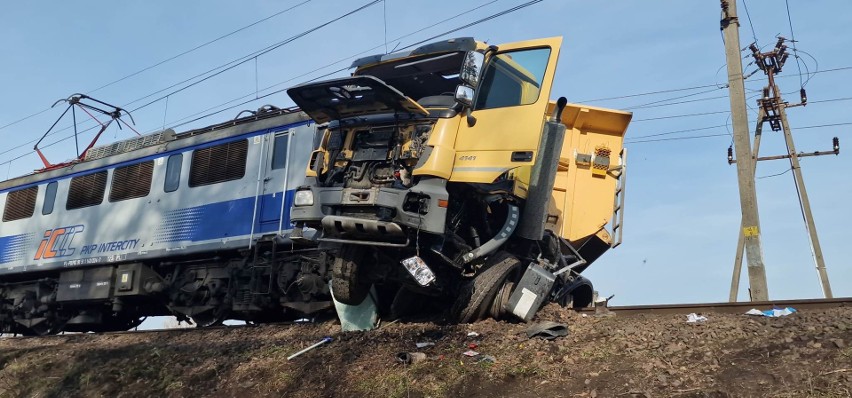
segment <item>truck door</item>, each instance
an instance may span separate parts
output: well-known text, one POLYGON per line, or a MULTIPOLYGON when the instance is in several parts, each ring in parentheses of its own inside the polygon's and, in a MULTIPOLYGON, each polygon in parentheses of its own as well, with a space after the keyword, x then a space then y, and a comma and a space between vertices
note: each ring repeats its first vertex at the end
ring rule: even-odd
POLYGON ((262 139, 267 140, 261 159, 260 169, 263 176, 258 208, 258 230, 262 234, 281 229, 285 230, 289 228, 289 207, 292 197, 287 195, 287 176, 290 150, 290 141, 292 130, 286 129, 282 130, 271 130, 269 134, 264 135, 262 139))
POLYGON ((462 121, 455 145, 456 155, 450 181, 490 183, 507 170, 517 167, 531 165, 534 161, 544 121, 562 39, 558 37, 499 45, 497 51, 489 54, 476 91, 471 115, 476 119, 475 124, 462 121))

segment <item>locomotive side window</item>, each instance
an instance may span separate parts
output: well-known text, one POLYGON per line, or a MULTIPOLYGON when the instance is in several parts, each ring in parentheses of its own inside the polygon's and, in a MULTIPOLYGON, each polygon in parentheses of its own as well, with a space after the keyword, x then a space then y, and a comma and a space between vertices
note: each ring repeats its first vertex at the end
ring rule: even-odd
POLYGON ((196 150, 193 152, 189 178, 189 186, 194 187, 241 179, 245 175, 246 161, 248 146, 248 140, 241 140, 212 147, 196 150))
POLYGON ((49 183, 46 188, 44 201, 43 202, 43 207, 42 214, 47 215, 51 214, 54 208, 57 189, 58 187, 58 182, 54 181, 49 183))
POLYGON ((289 137, 287 133, 283 133, 279 134, 276 134, 274 140, 272 161, 271 168, 274 169, 282 169, 286 167, 288 148, 288 137, 289 137))
POLYGON ((121 167, 114 169, 109 199, 112 202, 147 196, 150 191, 153 169, 153 161, 148 161, 131 165, 121 167))
POLYGON ((174 154, 168 158, 166 171, 164 185, 164 192, 175 192, 179 187, 182 164, 183 158, 182 154, 174 154))
POLYGON ((72 178, 69 189, 68 199, 66 203, 66 209, 68 210, 97 205, 102 203, 106 186, 107 175, 107 171, 103 171, 95 173, 72 178))
POLYGON ((6 205, 4 210, 3 219, 4 222, 28 218, 32 216, 34 212, 36 199, 38 191, 38 186, 33 186, 31 187, 9 192, 7 195, 6 205))

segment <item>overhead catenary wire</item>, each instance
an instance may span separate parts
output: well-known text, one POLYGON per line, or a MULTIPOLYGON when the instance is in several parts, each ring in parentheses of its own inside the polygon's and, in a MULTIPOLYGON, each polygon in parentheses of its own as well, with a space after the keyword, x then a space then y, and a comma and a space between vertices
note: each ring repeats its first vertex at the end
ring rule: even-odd
MULTIPOLYGON (((264 22, 286 13, 313 0, 306 0, 297 4, 246 25, 207 41, 201 44, 172 56, 114 80, 91 90, 86 91, 87 94, 91 94, 107 87, 109 87, 155 68, 196 51, 264 22)), ((31 114, 4 125, 0 126, 1 130, 40 115, 51 110, 53 108, 47 108, 31 114)))
MULTIPOLYGON (((198 118, 187 121, 186 120, 205 113, 219 107, 228 105, 232 103, 246 99, 250 95, 243 95, 206 109, 171 122, 181 124, 171 124, 172 128, 176 128, 220 113, 252 102, 253 100, 246 101, 198 118)), ((385 44, 381 44, 376 46, 337 60, 304 73, 289 78, 261 89, 259 91, 266 91, 320 71, 327 68, 341 63, 356 57, 381 48, 385 44)), ((491 0, 477 6, 421 28, 417 30, 391 40, 389 42, 395 42, 411 36, 455 19, 466 14, 473 12, 499 1, 500 0, 491 0)), ((313 78, 312 77, 311 81, 323 78, 342 71, 349 69, 347 65, 346 67, 335 70, 313 78)), ((283 92, 286 88, 265 94, 257 99, 262 99, 283 92)))
MULTIPOLYGON (((434 36, 426 41, 451 33, 492 20, 498 17, 506 15, 542 1, 544 0, 534 0, 522 4, 499 12, 478 20, 447 31, 438 36, 434 36)), ((184 125, 223 112, 284 91, 286 89, 281 89, 235 105, 201 116, 180 125, 184 125)), ((500 0, 492 0, 478 6, 437 23, 433 23, 426 27, 406 35, 402 36, 396 40, 404 38, 423 31, 442 23, 455 19, 462 15, 494 3, 500 0)), ((0 165, 12 162, 32 154, 32 152, 27 152, 1 163, 0 165)), ((72 135, 47 144, 43 148, 49 147, 73 138, 72 135)), ((333 64, 332 63, 308 73, 315 72, 333 64)), ((423 42, 416 43, 402 48, 402 49, 409 48, 423 42)), ((383 0, 377 0, 368 4, 371 5, 383 0)), ((93 129, 93 127, 86 130, 81 131, 81 133, 93 129)), ((225 102, 230 103, 241 98, 225 102)), ((345 59, 348 59, 361 54, 357 54, 345 59)), ((380 48, 383 44, 374 48, 380 48)), ((334 62, 339 63, 344 60, 334 62)), ((171 127, 179 127, 179 125, 171 127)), ((281 83, 275 85, 284 84, 281 83)))
MULTIPOLYGON (((130 111, 133 112, 140 110, 200 83, 210 79, 260 56, 292 42, 310 33, 363 10, 383 0, 373 0, 373 1, 346 13, 331 20, 259 50, 208 70, 207 71, 176 83, 125 104, 124 107, 140 101, 203 76, 203 78, 164 95, 141 106, 135 108, 130 111)), ((51 132, 48 136, 53 135, 79 125, 75 123, 74 125, 51 132)), ((13 150, 21 147, 35 142, 35 140, 28 143, 11 149, 13 150)), ((10 150, 0 153, 0 154, 1 155, 6 153, 10 150)))
POLYGON ((148 102, 141 106, 135 108, 131 111, 136 111, 151 105, 169 96, 173 95, 210 79, 245 63, 250 61, 254 58, 264 55, 311 33, 326 27, 347 17, 353 15, 381 2, 383 0, 372 0, 372 1, 336 17, 262 49, 243 56, 236 58, 229 62, 187 79, 133 101, 125 105, 126 106, 143 100, 151 97, 157 94, 191 81, 192 82, 186 85, 148 102), (199 78, 199 80, 193 81, 192 80, 199 78))

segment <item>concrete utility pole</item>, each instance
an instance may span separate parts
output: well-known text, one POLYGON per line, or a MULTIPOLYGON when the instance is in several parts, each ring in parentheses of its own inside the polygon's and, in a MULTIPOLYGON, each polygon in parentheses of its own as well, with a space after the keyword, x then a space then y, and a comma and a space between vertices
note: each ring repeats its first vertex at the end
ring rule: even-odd
MULTIPOLYGON (((766 75, 768 79, 768 85, 764 88, 762 98, 757 101, 760 109, 755 137, 755 151, 753 157, 753 162, 768 160, 789 159, 800 205, 810 240, 812 253, 825 298, 833 297, 810 205, 801 170, 799 158, 809 156, 835 155, 839 154, 839 140, 835 137, 833 141, 833 147, 831 151, 818 151, 806 153, 797 153, 795 148, 786 113, 786 108, 806 105, 807 98, 803 87, 801 91, 801 102, 797 104, 790 104, 783 100, 775 79, 775 75, 780 73, 788 56, 784 38, 780 36, 773 50, 761 53, 755 43, 750 46, 756 64, 766 75), (762 126, 765 121, 769 123, 773 131, 783 131, 787 150, 785 155, 759 157, 757 151, 762 133, 762 126)), ((738 288, 740 268, 742 259, 743 234, 740 234, 735 262, 735 272, 732 283, 730 300, 735 301, 738 288)), ((729 149, 729 163, 735 163, 729 149)))
POLYGON ((721 27, 724 37, 727 62, 729 93, 731 106, 735 148, 737 160, 737 169, 742 216, 742 226, 748 269, 751 301, 768 301, 768 295, 760 233, 754 177, 754 165, 755 161, 752 157, 748 124, 739 37, 739 22, 737 17, 735 0, 721 0, 722 15, 721 20, 721 27))

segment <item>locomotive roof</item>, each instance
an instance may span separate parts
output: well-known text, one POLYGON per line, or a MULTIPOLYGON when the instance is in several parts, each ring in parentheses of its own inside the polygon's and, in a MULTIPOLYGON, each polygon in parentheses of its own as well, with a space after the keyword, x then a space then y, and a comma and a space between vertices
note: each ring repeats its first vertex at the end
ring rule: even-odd
POLYGON ((33 173, 0 182, 0 192, 74 174, 78 174, 123 163, 129 163, 142 158, 196 145, 211 141, 279 126, 303 122, 311 122, 311 119, 297 108, 287 108, 259 112, 254 115, 183 132, 174 135, 164 134, 172 139, 156 144, 91 160, 86 160, 58 169, 37 173, 33 173))

